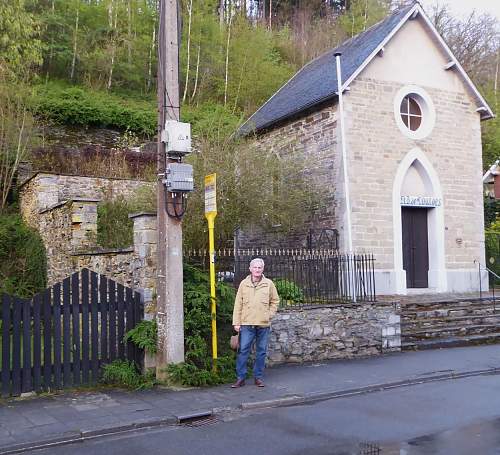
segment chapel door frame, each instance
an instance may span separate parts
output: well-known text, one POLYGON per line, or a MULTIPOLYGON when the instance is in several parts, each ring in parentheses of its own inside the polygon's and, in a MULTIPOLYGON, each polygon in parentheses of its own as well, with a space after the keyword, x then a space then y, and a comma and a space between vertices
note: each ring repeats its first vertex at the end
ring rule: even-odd
MULTIPOLYGON (((403 268, 402 239, 401 196, 401 190, 406 173, 416 159, 421 164, 430 180, 432 189, 430 188, 432 196, 444 202, 440 183, 437 173, 427 157, 424 151, 416 146, 406 154, 398 165, 394 179, 393 188, 393 227, 394 283, 392 288, 394 293, 403 295, 409 293, 406 284, 406 273, 403 268)), ((430 208, 428 214, 429 282, 429 289, 438 292, 447 292, 447 273, 445 265, 445 239, 444 208, 442 203, 439 207, 430 208)))

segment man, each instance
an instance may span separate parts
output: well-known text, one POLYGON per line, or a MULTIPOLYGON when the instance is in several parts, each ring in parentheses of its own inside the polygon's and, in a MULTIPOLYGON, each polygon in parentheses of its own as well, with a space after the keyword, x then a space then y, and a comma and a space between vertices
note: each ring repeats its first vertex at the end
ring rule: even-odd
POLYGON ((263 276, 264 261, 259 258, 251 260, 249 268, 250 274, 241 282, 236 296, 233 314, 233 327, 240 335, 240 345, 236 365, 237 381, 230 387, 237 388, 244 386, 247 370, 247 362, 253 341, 256 341, 256 356, 253 369, 255 385, 259 387, 264 387, 263 376, 267 352, 267 348, 271 319, 278 309, 279 297, 274 283, 263 276))

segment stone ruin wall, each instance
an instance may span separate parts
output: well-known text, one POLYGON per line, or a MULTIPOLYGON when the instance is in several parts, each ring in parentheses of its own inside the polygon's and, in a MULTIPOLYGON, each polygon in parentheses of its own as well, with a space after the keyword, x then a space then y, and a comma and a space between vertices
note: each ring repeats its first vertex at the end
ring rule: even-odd
POLYGON ((22 183, 19 188, 20 200, 20 209, 23 217, 30 226, 37 228, 39 212, 63 202, 77 198, 93 199, 98 200, 113 199, 120 196, 126 199, 133 197, 139 188, 148 187, 154 187, 155 183, 143 181, 127 179, 91 177, 70 175, 64 175, 42 172, 33 175, 22 183))

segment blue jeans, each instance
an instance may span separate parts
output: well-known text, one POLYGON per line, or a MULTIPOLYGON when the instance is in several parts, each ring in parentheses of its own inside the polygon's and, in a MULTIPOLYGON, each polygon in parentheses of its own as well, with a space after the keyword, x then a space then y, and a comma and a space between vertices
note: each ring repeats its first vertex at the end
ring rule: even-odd
POLYGON ((265 363, 267 351, 268 340, 270 328, 251 325, 242 325, 240 329, 240 347, 237 358, 236 365, 237 379, 245 379, 247 372, 247 363, 253 341, 256 340, 256 356, 254 366, 253 368, 254 378, 258 379, 262 379, 265 363))

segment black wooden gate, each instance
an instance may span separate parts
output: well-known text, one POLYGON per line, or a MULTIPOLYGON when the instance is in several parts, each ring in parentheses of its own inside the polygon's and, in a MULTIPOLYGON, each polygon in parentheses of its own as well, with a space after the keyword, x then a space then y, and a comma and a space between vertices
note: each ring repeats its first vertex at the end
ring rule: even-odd
POLYGON ((118 359, 135 361, 140 367, 144 353, 133 344, 123 342, 123 335, 143 319, 143 303, 139 293, 97 273, 83 269, 78 272, 38 294, 29 300, 3 295, 1 299, 0 313, 1 331, 0 335, 1 393, 3 397, 14 396, 33 391, 37 392, 95 383, 99 380, 100 366, 118 359))

